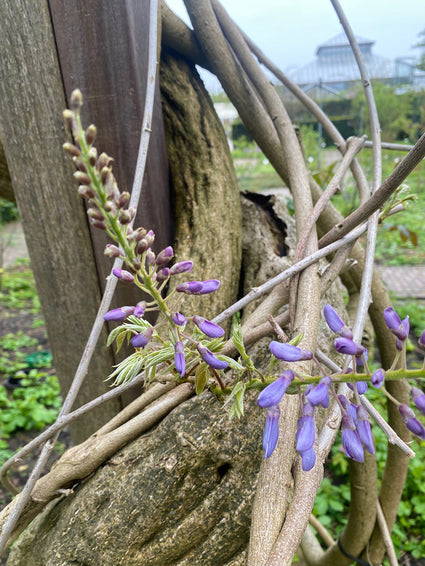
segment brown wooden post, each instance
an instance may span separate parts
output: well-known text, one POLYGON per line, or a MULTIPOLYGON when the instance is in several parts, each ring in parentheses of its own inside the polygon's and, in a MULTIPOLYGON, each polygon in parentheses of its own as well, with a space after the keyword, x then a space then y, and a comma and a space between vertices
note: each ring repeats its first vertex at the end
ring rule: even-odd
MULTIPOLYGON (((0 2, 0 104, 1 118, 0 133, 21 215, 57 371, 64 391, 68 389, 96 314, 98 303, 110 263, 103 255, 104 239, 89 232, 83 205, 77 196, 76 184, 72 177, 73 168, 61 145, 67 138, 61 115, 72 88, 80 87, 85 97, 84 116, 97 125, 99 131, 98 148, 116 158, 115 173, 122 189, 130 189, 137 154, 145 88, 148 2, 138 0, 126 2, 77 1, 72 3, 56 0, 18 0, 12 3, 0 2)), ((136 221, 156 231, 160 245, 170 242, 171 229, 165 147, 160 123, 158 99, 140 214, 136 221)), ((112 360, 105 348, 106 334, 105 329, 78 401, 80 405, 108 389, 104 379, 110 371, 112 360)), ((92 413, 72 430, 74 441, 80 441, 119 410, 121 403, 114 401, 92 413)), ((118 305, 126 304, 135 299, 129 288, 119 288, 118 305)))

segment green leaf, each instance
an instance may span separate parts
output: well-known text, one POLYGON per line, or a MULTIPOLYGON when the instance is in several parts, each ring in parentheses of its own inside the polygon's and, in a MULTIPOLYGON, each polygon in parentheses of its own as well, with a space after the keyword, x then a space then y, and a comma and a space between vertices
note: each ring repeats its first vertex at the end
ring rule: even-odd
POLYGON ((229 417, 230 419, 235 416, 239 418, 244 415, 244 396, 246 388, 246 384, 241 381, 236 383, 224 405, 226 405, 233 400, 233 403, 229 412, 229 417))
POLYGON ((226 361, 229 365, 230 368, 233 369, 240 371, 244 371, 245 367, 234 359, 227 356, 218 354, 216 357, 222 361, 226 361))
POLYGON ((107 341, 107 345, 108 347, 112 345, 112 344, 115 340, 119 334, 125 330, 125 326, 121 325, 112 330, 109 335, 107 341))
POLYGON ((116 343, 116 349, 117 353, 119 352, 121 348, 127 334, 127 331, 123 331, 117 336, 116 343))
POLYGON ((196 371, 195 378, 195 390, 197 395, 201 394, 208 382, 210 374, 207 364, 202 363, 198 367, 196 371))

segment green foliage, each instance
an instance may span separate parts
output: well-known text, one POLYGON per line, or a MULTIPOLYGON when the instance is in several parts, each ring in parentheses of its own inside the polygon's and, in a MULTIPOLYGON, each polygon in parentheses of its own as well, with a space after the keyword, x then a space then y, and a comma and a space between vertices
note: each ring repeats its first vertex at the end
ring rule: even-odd
POLYGON ((0 292, 0 304, 9 309, 25 309, 34 314, 40 312, 40 306, 33 275, 31 269, 26 265, 22 265, 4 272, 1 279, 0 292))
POLYGON ((8 223, 19 219, 19 212, 16 204, 0 197, 0 225, 8 223))
POLYGON ((411 328, 414 332, 416 336, 420 336, 420 335, 425 329, 425 304, 417 301, 409 300, 410 301, 402 300, 395 301, 395 308, 397 312, 403 320, 408 315, 411 328))
POLYGON ((32 369, 28 375, 21 379, 21 386, 9 393, 4 386, 0 386, 0 431, 2 439, 8 438, 12 433, 20 430, 40 429, 55 421, 61 405, 59 386, 57 378, 44 372, 32 369))
MULTIPOLYGON (((373 82, 373 91, 380 122, 383 141, 392 142, 406 138, 411 142, 416 141, 425 126, 425 114, 424 110, 425 92, 406 91, 401 94, 393 87, 377 82, 373 82)), ((356 123, 356 130, 361 134, 366 132, 370 138, 368 110, 365 101, 363 89, 360 85, 352 102, 352 110, 356 123), (361 131, 362 127, 361 121, 365 126, 365 132, 361 131)))

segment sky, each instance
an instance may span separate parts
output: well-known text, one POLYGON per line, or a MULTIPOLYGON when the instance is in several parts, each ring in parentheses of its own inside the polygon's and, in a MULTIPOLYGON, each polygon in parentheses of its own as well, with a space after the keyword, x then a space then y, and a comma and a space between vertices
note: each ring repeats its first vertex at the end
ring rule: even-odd
MULTIPOLYGON (((317 46, 343 31, 330 0, 220 0, 233 19, 274 63, 286 73, 294 66, 302 66, 314 60, 317 46)), ((392 59, 399 57, 419 57, 420 50, 411 47, 419 41, 418 33, 425 28, 425 0, 339 0, 355 34, 376 42, 372 49, 374 53, 392 59)), ((166 0, 168 6, 181 17, 187 17, 182 0, 166 0)), ((209 90, 219 90, 210 78, 209 90)))

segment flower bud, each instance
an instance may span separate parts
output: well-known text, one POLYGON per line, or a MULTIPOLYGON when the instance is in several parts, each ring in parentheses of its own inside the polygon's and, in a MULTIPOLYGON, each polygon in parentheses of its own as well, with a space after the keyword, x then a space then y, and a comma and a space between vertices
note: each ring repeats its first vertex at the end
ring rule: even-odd
POLYGON ((327 408, 330 402, 329 397, 329 388, 333 382, 329 376, 324 376, 320 381, 306 396, 306 398, 310 404, 314 406, 321 405, 325 408, 327 408))
POLYGON ((158 254, 156 260, 156 264, 159 266, 163 265, 169 262, 174 255, 173 248, 170 246, 168 246, 158 254))
POLYGON ((140 318, 144 315, 146 308, 146 301, 140 301, 136 306, 133 314, 138 318, 140 318))
POLYGON ((78 147, 71 143, 67 142, 63 144, 63 149, 70 155, 74 157, 76 157, 80 156, 81 152, 81 151, 78 147))
POLYGON ((92 145, 95 140, 97 133, 97 129, 95 125, 94 124, 90 124, 92 125, 89 125, 86 131, 85 138, 86 136, 86 141, 88 145, 92 145))
POLYGON ((410 391, 411 396, 414 403, 419 410, 424 414, 425 414, 425 396, 424 392, 419 389, 420 388, 413 387, 410 391))
POLYGON ((81 91, 79 89, 75 89, 71 94, 70 101, 70 109, 75 112, 75 111, 79 111, 83 103, 83 99, 81 91))
POLYGON ((83 161, 78 158, 74 157, 73 159, 74 163, 79 171, 82 171, 83 173, 87 173, 87 167, 83 161))
POLYGON ((371 382, 373 387, 377 388, 381 387, 385 379, 386 373, 384 369, 380 368, 374 372, 371 378, 371 382))
POLYGON ((257 403, 260 407, 265 408, 271 407, 279 404, 281 401, 288 387, 292 382, 294 378, 294 373, 290 370, 285 370, 278 378, 263 389, 260 393, 257 399, 257 403))
POLYGON ((175 345, 175 366, 176 370, 180 375, 182 378, 185 374, 185 364, 184 347, 182 343, 183 342, 178 341, 175 345))
POLYGON ((348 338, 344 337, 340 337, 334 340, 334 346, 336 351, 342 354, 358 356, 364 352, 365 348, 362 346, 358 345, 352 340, 348 338))
POLYGON ((354 421, 348 413, 342 416, 342 430, 341 434, 342 444, 345 452, 348 457, 358 462, 364 462, 364 452, 360 438, 355 426, 354 421))
POLYGON ((134 276, 129 272, 125 270, 116 268, 112 270, 113 274, 113 275, 120 279, 124 281, 130 282, 134 282, 134 276))
POLYGON ((372 433, 367 411, 361 404, 357 408, 357 429, 359 437, 363 445, 369 453, 374 454, 375 450, 372 433))
POLYGON ((109 166, 113 160, 113 158, 112 158, 105 153, 103 152, 99 157, 96 166, 99 171, 102 171, 104 167, 109 167, 109 166))
POLYGON ((263 435, 263 448, 265 452, 265 459, 269 458, 273 452, 276 446, 278 440, 279 432, 279 424, 280 410, 278 406, 273 406, 268 409, 266 416, 266 420, 265 427, 263 435))
POLYGON ((189 281, 191 282, 187 282, 179 284, 176 288, 176 292, 181 292, 187 294, 199 294, 201 289, 202 289, 202 282, 196 281, 189 281))
POLYGON ((105 248, 104 255, 111 258, 116 258, 124 255, 122 251, 116 246, 112 244, 107 244, 105 248))
POLYGON ((117 200, 116 204, 118 208, 123 208, 129 203, 130 199, 130 193, 126 191, 122 192, 117 200))
POLYGON ((204 334, 209 337, 214 338, 218 338, 224 335, 224 330, 218 325, 200 316, 197 315, 193 316, 193 321, 204 334))
POLYGON ((98 157, 97 150, 95 147, 91 147, 89 150, 88 154, 89 160, 90 165, 93 167, 96 165, 98 157))
POLYGON ((170 275, 173 275, 185 272, 191 272, 193 266, 193 262, 191 261, 184 261, 174 264, 170 269, 170 275))
POLYGON ((92 218, 89 217, 89 223, 96 228, 103 230, 106 230, 106 226, 105 223, 99 220, 92 218))
POLYGON ((160 283, 161 283, 168 279, 170 274, 169 275, 169 270, 168 268, 164 268, 159 271, 158 271, 156 280, 160 283))
POLYGON ((187 321, 185 317, 180 313, 176 312, 172 314, 171 317, 175 325, 182 326, 186 325, 187 321))
POLYGON ((155 264, 155 261, 156 257, 154 252, 150 249, 149 248, 146 252, 146 263, 151 266, 155 264))
POLYGON ((73 175, 77 179, 80 184, 85 185, 89 185, 91 184, 91 180, 89 176, 85 173, 81 171, 75 171, 73 175))
POLYGON ((153 332, 153 328, 148 328, 147 330, 142 333, 138 334, 136 334, 132 339, 131 337, 130 343, 136 348, 142 348, 146 346, 150 340, 152 336, 153 332))
POLYGON ((197 349, 203 360, 210 366, 215 369, 220 370, 228 368, 228 362, 220 360, 214 356, 210 350, 200 344, 197 344, 197 349))
POLYGON ((88 200, 89 199, 93 199, 95 195, 94 191, 90 186, 86 185, 80 185, 78 188, 78 192, 80 196, 88 200))
POLYGON ((424 330, 419 339, 419 344, 424 347, 425 347, 425 332, 424 330))
POLYGON ((122 321, 129 316, 134 313, 135 307, 129 306, 125 306, 123 307, 114 309, 107 312, 104 316, 104 320, 107 321, 115 321, 119 322, 122 321))
POLYGON ((87 216, 88 214, 89 218, 97 220, 102 221, 105 219, 103 214, 102 214, 100 210, 93 208, 89 208, 87 211, 87 216))
POLYGON ((302 349, 287 343, 283 343, 272 341, 269 346, 272 353, 275 357, 281 360, 290 362, 297 361, 305 360, 309 360, 313 358, 313 353, 309 351, 302 349))
POLYGON ((392 307, 387 307, 383 312, 384 319, 387 326, 390 330, 398 339, 402 341, 406 340, 408 335, 409 329, 409 324, 408 317, 402 321, 399 316, 392 307))
POLYGON ((119 220, 121 224, 129 224, 132 219, 131 215, 129 211, 124 209, 121 209, 119 213, 119 220))
POLYGON ((344 336, 348 338, 352 339, 353 336, 351 331, 345 324, 335 309, 329 304, 327 304, 324 309, 324 316, 327 323, 330 329, 334 332, 344 336))

